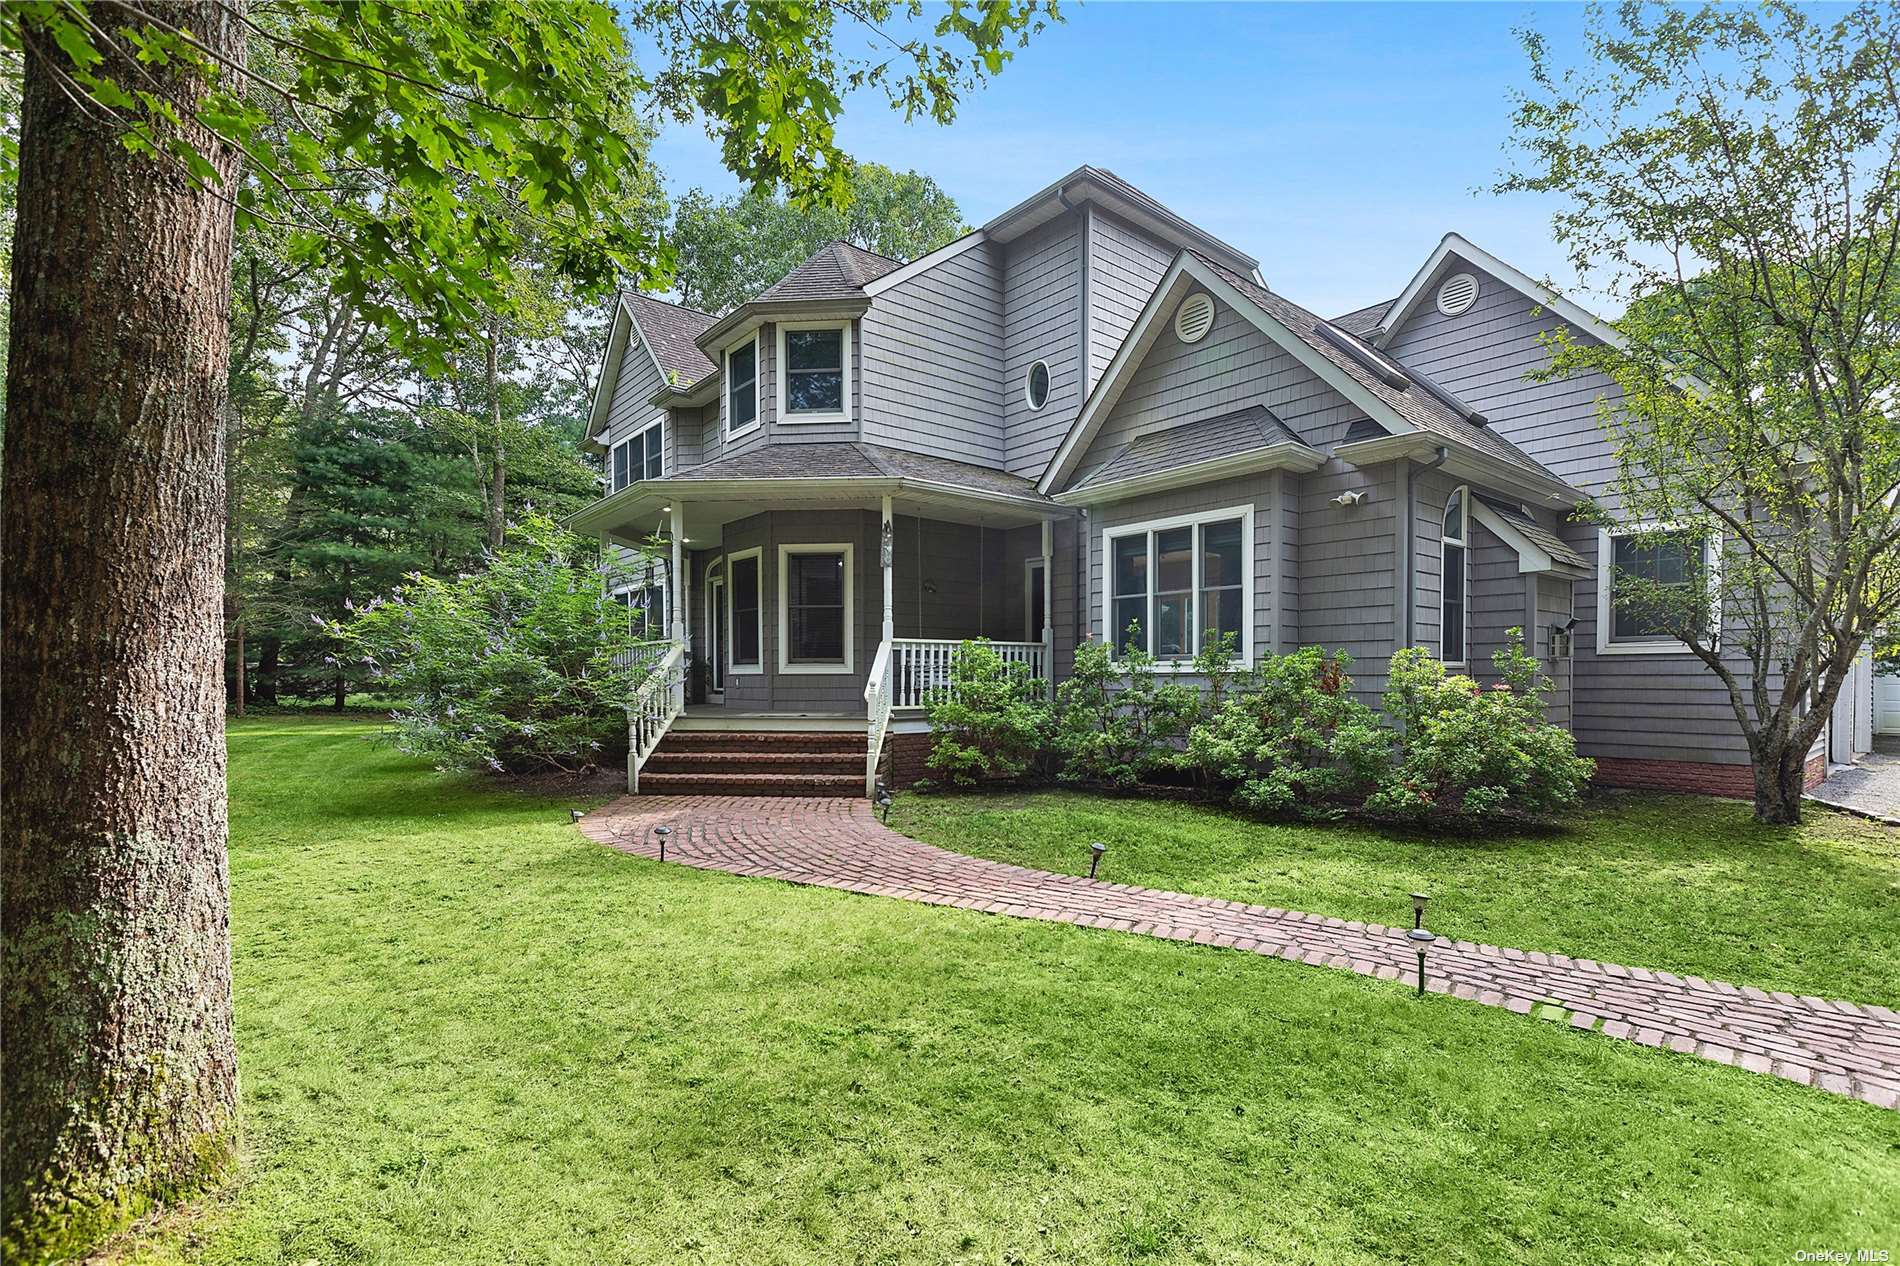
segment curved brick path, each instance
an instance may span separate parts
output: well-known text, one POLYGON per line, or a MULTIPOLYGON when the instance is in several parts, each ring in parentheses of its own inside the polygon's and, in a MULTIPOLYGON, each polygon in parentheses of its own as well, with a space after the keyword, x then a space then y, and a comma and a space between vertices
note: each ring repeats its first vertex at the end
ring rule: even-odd
MULTIPOLYGON (((593 840, 637 856, 658 857, 657 826, 672 827, 666 860, 700 868, 1019 917, 1063 922, 1224 947, 1411 982, 1417 963, 1401 929, 1056 874, 959 855, 908 838, 880 824, 867 800, 734 797, 625 797, 583 818, 579 828, 593 840)), ((1900 1108, 1900 1015, 1883 1007, 1804 997, 1545 953, 1439 939, 1429 957, 1428 989, 1526 1014, 1553 1003, 1567 1010, 1572 1026, 1782 1077, 1888 1108, 1900 1108)))

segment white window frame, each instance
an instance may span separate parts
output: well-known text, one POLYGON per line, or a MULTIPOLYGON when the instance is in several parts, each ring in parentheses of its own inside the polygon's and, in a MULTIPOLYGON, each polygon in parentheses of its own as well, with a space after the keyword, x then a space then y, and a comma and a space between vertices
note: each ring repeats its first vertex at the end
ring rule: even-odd
POLYGON ((854 588, 855 560, 854 547, 850 542, 782 544, 778 545, 778 601, 777 622, 778 644, 778 671, 783 674, 826 675, 846 675, 855 672, 855 607, 854 588), (789 633, 789 559, 793 554, 841 554, 844 560, 843 660, 820 663, 793 663, 790 656, 789 633))
MULTIPOLYGON (((1600 527, 1598 535, 1596 647, 1597 655, 1667 655, 1694 656, 1695 652, 1682 640, 1667 635, 1636 640, 1614 640, 1612 598, 1615 539, 1650 532, 1685 531, 1690 525, 1664 521, 1622 523, 1614 527, 1600 527)), ((1715 645, 1720 646, 1722 622, 1720 595, 1720 559, 1722 539, 1720 534, 1711 534, 1704 540, 1704 565, 1709 576, 1712 599, 1710 616, 1715 645)))
POLYGON ((1046 360, 1039 359, 1034 361, 1024 370, 1023 383, 1023 398, 1025 406, 1033 412, 1038 412, 1047 406, 1053 395, 1053 374, 1046 360), (1042 404, 1036 403, 1033 397, 1032 385, 1034 373, 1037 366, 1042 367, 1049 385, 1042 404))
POLYGON ((1471 509, 1472 491, 1468 485, 1460 485, 1450 494, 1439 514, 1440 534, 1439 604, 1439 660, 1447 668, 1467 668, 1470 662, 1471 608, 1470 596, 1471 568, 1473 551, 1471 536, 1471 509), (1445 593, 1444 584, 1446 551, 1449 546, 1463 550, 1463 565, 1461 569, 1461 657, 1455 660, 1445 658, 1445 593), (1454 542, 1442 535, 1445 513, 1453 497, 1460 497, 1461 526, 1459 538, 1454 542))
POLYGON ((730 344, 721 350, 721 424, 724 437, 727 441, 750 434, 759 429, 763 422, 763 406, 762 383, 763 376, 762 351, 759 331, 755 330, 750 334, 730 344), (754 350, 754 370, 753 381, 754 417, 749 424, 736 430, 732 429, 730 355, 750 343, 754 350))
POLYGON ((746 676, 763 675, 766 671, 763 638, 763 618, 765 579, 763 575, 762 546, 733 552, 725 556, 725 588, 727 612, 728 660, 726 671, 728 676, 746 676), (736 587, 733 581, 735 564, 749 559, 758 562, 758 604, 755 611, 754 622, 757 635, 758 658, 756 662, 742 663, 736 659, 736 608, 734 602, 736 587))
POLYGON ((663 413, 613 444, 610 450, 607 473, 609 492, 616 492, 650 478, 660 478, 664 476, 664 431, 660 430, 660 473, 652 477, 645 475, 644 446, 644 437, 664 425, 666 417, 663 413), (619 450, 641 440, 642 462, 639 475, 633 476, 632 453, 629 454, 629 481, 619 487, 614 486, 616 457, 619 450))
POLYGON ((814 425, 848 423, 851 419, 853 399, 851 321, 832 321, 781 322, 776 326, 775 371, 775 418, 779 423, 787 425, 814 425), (841 332, 841 411, 789 413, 787 409, 788 374, 787 369, 786 336, 789 331, 804 331, 809 330, 836 330, 841 332))
MULTIPOLYGON (((1107 527, 1100 535, 1102 577, 1100 598, 1102 627, 1114 663, 1117 640, 1113 617, 1114 583, 1112 544, 1116 539, 1137 535, 1148 535, 1150 560, 1153 556, 1153 533, 1181 527, 1195 527, 1191 589, 1192 644, 1198 645, 1202 583, 1199 526, 1238 518, 1241 522, 1243 603, 1241 633, 1235 665, 1244 667, 1253 665, 1256 594, 1254 546, 1254 506, 1247 504, 1107 527)), ((1156 660, 1156 672, 1192 673, 1192 655, 1179 660, 1156 660)), ((1152 647, 1155 575, 1151 566, 1144 631, 1152 647)))

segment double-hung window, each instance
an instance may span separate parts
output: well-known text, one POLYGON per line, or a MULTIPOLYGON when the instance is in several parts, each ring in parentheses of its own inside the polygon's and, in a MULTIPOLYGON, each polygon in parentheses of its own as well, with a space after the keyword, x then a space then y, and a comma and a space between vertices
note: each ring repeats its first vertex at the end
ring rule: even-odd
POLYGON ((614 445, 610 470, 610 491, 616 492, 637 481, 659 479, 663 472, 662 443, 663 418, 656 418, 648 425, 614 445))
POLYGON ((1686 653, 1685 644, 1669 629, 1686 625, 1705 633, 1716 618, 1712 583, 1716 543, 1693 532, 1654 525, 1601 530, 1599 538, 1598 651, 1605 654, 1646 653, 1686 653))
POLYGON ((1461 487, 1453 492, 1446 505, 1441 532, 1441 637, 1440 660, 1448 665, 1462 665, 1466 662, 1468 637, 1469 490, 1461 487))
POLYGON ((1210 637, 1230 636, 1236 657, 1252 660, 1251 509, 1244 507, 1110 529, 1103 534, 1109 582, 1104 598, 1104 619, 1117 659, 1139 647, 1163 661, 1187 661, 1195 656, 1210 637))
POLYGON ((756 337, 727 349, 725 378, 726 432, 729 436, 748 431, 758 424, 758 345, 756 337))
POLYGON ((779 546, 779 672, 784 673, 840 673, 853 669, 853 547, 849 544, 800 544, 779 546))
POLYGON ((780 324, 778 328, 778 359, 782 370, 778 376, 779 421, 790 423, 845 420, 848 416, 850 341, 849 324, 810 326, 780 324))
POLYGON ((762 672, 761 577, 761 551, 756 548, 730 555, 727 562, 731 669, 735 674, 762 672))
POLYGON ((635 637, 647 640, 663 640, 669 635, 666 616, 667 596, 664 572, 657 567, 649 567, 640 580, 617 587, 611 595, 615 602, 627 608, 630 628, 635 637))

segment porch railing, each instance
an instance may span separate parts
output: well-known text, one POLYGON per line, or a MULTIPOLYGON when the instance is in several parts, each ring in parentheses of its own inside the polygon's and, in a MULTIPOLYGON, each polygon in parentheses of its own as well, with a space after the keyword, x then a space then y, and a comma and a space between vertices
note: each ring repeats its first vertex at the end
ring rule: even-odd
POLYGON ((659 661, 676 645, 669 639, 636 642, 630 649, 618 652, 614 656, 615 666, 632 666, 659 661))
MULTIPOLYGON (((638 795, 640 771, 685 705, 685 646, 678 643, 667 643, 667 649, 635 691, 628 709, 629 730, 628 793, 638 795)), ((640 654, 643 646, 632 653, 640 654)))
MULTIPOLYGON (((925 706, 931 691, 949 687, 951 679, 951 665, 962 639, 894 639, 892 644, 893 707, 907 709, 919 709, 925 706)), ((988 646, 1006 661, 1026 664, 1033 678, 1048 681, 1045 645, 1039 642, 990 642, 988 646)))
POLYGON ((866 798, 875 798, 877 791, 877 770, 893 707, 893 641, 886 640, 881 643, 870 670, 864 694, 867 710, 867 753, 865 779, 866 798))

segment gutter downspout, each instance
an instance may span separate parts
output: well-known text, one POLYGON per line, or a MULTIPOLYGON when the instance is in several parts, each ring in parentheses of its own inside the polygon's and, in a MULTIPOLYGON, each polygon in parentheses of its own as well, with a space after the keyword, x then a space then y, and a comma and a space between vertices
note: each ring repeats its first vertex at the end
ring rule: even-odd
MULTIPOLYGON (((1399 500, 1403 510, 1399 536, 1404 561, 1401 569, 1404 580, 1401 596, 1401 616, 1402 648, 1416 645, 1415 613, 1416 552, 1414 546, 1415 524, 1415 505, 1414 486, 1411 476, 1412 461, 1408 458, 1399 464, 1398 477, 1401 487, 1399 500)), ((1419 468, 1421 474, 1441 468, 1449 458, 1449 446, 1439 445, 1433 459, 1419 468)))

